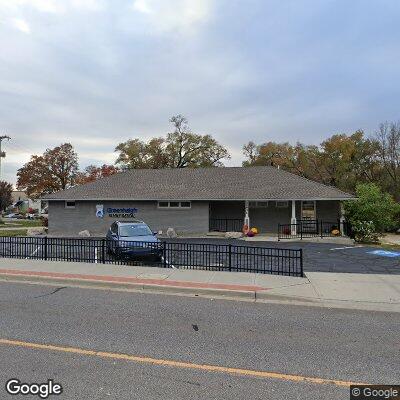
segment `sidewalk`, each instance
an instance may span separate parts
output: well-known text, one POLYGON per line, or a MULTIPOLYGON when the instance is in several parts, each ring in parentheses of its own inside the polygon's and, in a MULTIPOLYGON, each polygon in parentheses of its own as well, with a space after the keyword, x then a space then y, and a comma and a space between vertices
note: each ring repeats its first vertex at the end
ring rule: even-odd
POLYGON ((74 263, 19 259, 2 259, 0 261, 0 280, 42 283, 54 285, 77 286, 116 290, 151 292, 232 299, 249 301, 353 309, 400 312, 400 275, 362 274, 310 272, 303 278, 247 273, 173 269, 104 264, 74 263))

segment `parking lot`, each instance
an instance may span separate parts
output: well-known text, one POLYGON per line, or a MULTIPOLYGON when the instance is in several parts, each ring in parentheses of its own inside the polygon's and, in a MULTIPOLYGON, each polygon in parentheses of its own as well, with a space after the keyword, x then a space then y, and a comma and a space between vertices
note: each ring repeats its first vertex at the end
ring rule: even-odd
POLYGON ((276 248, 303 249, 304 262, 303 266, 305 272, 329 272, 379 274, 400 274, 400 250, 393 250, 392 253, 398 253, 398 256, 385 256, 371 253, 375 251, 382 251, 382 248, 375 246, 359 245, 349 246, 326 243, 294 242, 295 241, 267 242, 251 242, 236 240, 214 239, 177 239, 189 242, 226 243, 238 243, 249 246, 271 247, 276 248))

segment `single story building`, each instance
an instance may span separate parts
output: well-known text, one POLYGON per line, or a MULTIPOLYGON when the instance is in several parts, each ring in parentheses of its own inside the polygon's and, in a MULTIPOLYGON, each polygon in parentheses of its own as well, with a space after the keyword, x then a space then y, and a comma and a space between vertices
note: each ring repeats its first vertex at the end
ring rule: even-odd
POLYGON ((336 188, 324 185, 271 166, 258 167, 233 167, 186 169, 144 169, 130 170, 100 179, 94 182, 73 187, 44 197, 49 203, 49 234, 74 236, 83 230, 89 230, 92 235, 104 235, 113 221, 134 218, 143 220, 155 231, 165 231, 171 226, 179 233, 206 233, 211 230, 230 231, 241 231, 244 224, 258 228, 261 233, 276 232, 279 224, 294 223, 299 220, 322 220, 331 222, 343 219, 341 202, 355 197, 336 188))
POLYGON ((32 209, 40 214, 42 213, 43 205, 41 200, 34 200, 28 197, 25 191, 19 190, 13 190, 11 194, 12 201, 12 205, 7 208, 16 212, 25 213, 30 209, 32 209))

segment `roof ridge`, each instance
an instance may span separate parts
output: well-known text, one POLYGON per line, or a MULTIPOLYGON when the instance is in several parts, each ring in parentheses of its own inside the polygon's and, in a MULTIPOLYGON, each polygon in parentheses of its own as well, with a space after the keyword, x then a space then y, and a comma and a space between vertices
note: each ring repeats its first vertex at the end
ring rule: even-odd
POLYGON ((189 199, 196 200, 204 199, 213 200, 222 199, 229 200, 245 198, 252 199, 287 199, 344 199, 355 197, 335 187, 311 180, 282 168, 277 168, 273 166, 262 166, 238 167, 225 167, 148 169, 127 169, 85 184, 75 185, 65 190, 42 196, 43 199, 55 200, 95 198, 102 199, 162 199, 167 198, 171 200, 179 198, 181 200, 189 199))

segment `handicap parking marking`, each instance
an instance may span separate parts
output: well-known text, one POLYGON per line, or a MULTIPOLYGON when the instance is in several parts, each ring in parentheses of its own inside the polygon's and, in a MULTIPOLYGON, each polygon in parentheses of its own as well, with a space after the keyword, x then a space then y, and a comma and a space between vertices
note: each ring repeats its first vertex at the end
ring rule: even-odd
POLYGON ((385 250, 372 250, 374 251, 369 251, 366 253, 371 254, 386 257, 394 258, 395 257, 400 257, 400 252, 389 251, 385 250))

